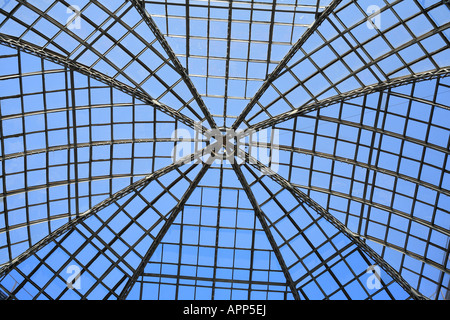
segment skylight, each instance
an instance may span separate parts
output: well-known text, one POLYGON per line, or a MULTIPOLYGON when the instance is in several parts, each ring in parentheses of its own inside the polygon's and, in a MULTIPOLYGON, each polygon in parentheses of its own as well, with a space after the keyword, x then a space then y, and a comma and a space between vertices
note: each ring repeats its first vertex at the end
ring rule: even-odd
POLYGON ((1 155, 0 248, 0 299, 163 299, 170 300, 449 299, 450 285, 450 79, 450 15, 447 1, 328 0, 218 1, 195 0, 33 1, 0 0, 0 151, 1 155))

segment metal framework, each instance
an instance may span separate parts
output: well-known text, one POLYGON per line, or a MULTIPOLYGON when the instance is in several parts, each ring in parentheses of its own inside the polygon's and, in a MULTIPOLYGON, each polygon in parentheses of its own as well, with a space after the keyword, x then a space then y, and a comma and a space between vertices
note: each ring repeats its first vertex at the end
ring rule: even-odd
POLYGON ((38 1, 0 0, 0 143, 1 162, 0 227, 0 299, 291 299, 448 299, 450 295, 450 17, 448 1, 361 1, 353 0, 193 1, 158 0, 82 1, 75 4, 62 0, 38 1))

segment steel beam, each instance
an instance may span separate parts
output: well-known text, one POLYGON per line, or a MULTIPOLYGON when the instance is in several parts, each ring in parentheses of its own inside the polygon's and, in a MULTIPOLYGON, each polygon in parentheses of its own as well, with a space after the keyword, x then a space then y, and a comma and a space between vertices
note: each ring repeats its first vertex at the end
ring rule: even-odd
POLYGON ((202 130, 202 132, 206 132, 208 129, 203 126, 198 125, 194 120, 182 114, 176 110, 164 104, 142 91, 125 84, 117 80, 97 71, 50 50, 46 48, 42 48, 36 45, 15 37, 0 33, 0 43, 9 47, 20 50, 68 68, 75 71, 99 81, 105 84, 132 96, 144 103, 154 107, 166 114, 192 128, 197 128, 202 130))
POLYGON ((404 280, 398 272, 394 269, 360 238, 359 235, 350 230, 335 217, 326 210, 307 195, 295 187, 289 182, 278 174, 274 172, 259 161, 245 152, 238 154, 243 160, 258 170, 263 174, 267 174, 271 179, 279 184, 293 195, 299 203, 303 203, 307 205, 321 216, 328 221, 361 250, 371 258, 405 290, 412 297, 417 300, 425 300, 427 298, 410 286, 410 284, 404 280))
MULTIPOLYGON (((394 54, 435 34, 441 33, 448 29, 450 25, 448 23, 433 29, 429 32, 418 37, 393 49, 389 52, 366 64, 362 68, 350 73, 348 76, 319 93, 318 96, 327 91, 331 88, 344 81, 350 77, 355 75, 362 70, 374 65, 391 55, 394 54)), ((381 89, 383 83, 392 83, 394 87, 400 84, 394 84, 399 79, 401 80, 406 77, 402 77, 391 80, 387 80, 377 84, 367 86, 344 93, 340 93, 336 96, 302 106, 292 111, 281 114, 284 116, 299 110, 301 111, 311 109, 310 111, 315 110, 314 106, 324 107, 328 105, 327 101, 342 101, 341 97, 347 99, 361 95, 356 92, 369 90, 375 86, 381 86, 377 90, 381 89)), ((257 102, 275 79, 280 75, 281 71, 287 64, 292 57, 289 52, 286 56, 280 63, 274 71, 274 77, 268 77, 261 87, 232 126, 236 129, 245 120, 245 118, 257 102), (279 66, 281 70, 277 70, 279 66)), ((318 26, 315 22, 291 49, 292 50, 296 49, 294 53, 302 46, 298 47, 297 46, 304 37, 309 38, 309 32, 315 32, 318 26)), ((320 18, 328 17, 327 13, 333 3, 321 13, 320 18)), ((427 72, 425 73, 439 73, 441 69, 435 64, 436 70, 427 72)), ((320 72, 316 72, 301 82, 305 82, 320 72)), ((415 78, 418 74, 420 78, 421 72, 407 77, 415 78)), ((447 67, 446 75, 448 75, 450 69, 447 67)), ((281 115, 271 118, 265 121, 280 117, 281 115)), ((325 43, 323 46, 329 46, 329 43, 325 43)), ((250 129, 255 126, 250 125, 250 129)), ((402 25, 401 21, 398 25, 402 25)), ((418 81, 417 77, 414 81, 418 81)), ((334 61, 329 63, 331 64, 335 62, 334 61)), ((407 64, 405 67, 409 67, 407 64)), ((372 39, 366 40, 371 41, 372 39)), ((326 65, 323 69, 327 67, 326 65)), ((357 46, 361 47, 362 45, 357 46)))
POLYGON ((450 66, 433 71, 424 72, 391 80, 357 89, 316 102, 301 107, 294 110, 283 113, 263 121, 257 123, 251 126, 240 133, 240 137, 247 136, 255 131, 267 128, 291 119, 331 105, 337 103, 363 96, 369 94, 386 90, 400 86, 422 81, 435 79, 439 77, 445 77, 450 75, 450 66))
MULTIPOLYGON (((446 5, 449 10, 450 10, 450 0, 442 0, 442 2, 446 5)), ((450 296, 449 295, 450 289, 447 293, 448 298, 446 299, 449 300, 450 300, 450 296)))
POLYGON ((145 1, 139 0, 130 0, 130 1, 139 13, 144 21, 151 30, 167 54, 174 65, 176 69, 186 84, 198 105, 202 111, 206 119, 209 124, 213 129, 217 128, 217 124, 215 122, 208 109, 194 85, 188 74, 186 70, 182 65, 160 30, 152 18, 150 14, 146 11, 145 6, 145 1))
POLYGON ((349 126, 365 130, 384 135, 390 136, 395 138, 413 143, 421 146, 441 152, 445 154, 450 154, 450 149, 434 144, 430 143, 426 141, 390 131, 385 130, 384 128, 380 128, 359 123, 342 119, 337 119, 337 118, 320 115, 313 117, 318 120, 322 120, 340 124, 349 126))
POLYGON ((133 274, 128 280, 121 292, 118 300, 124 300, 128 295, 130 291, 140 275, 144 272, 145 267, 148 263, 167 232, 175 220, 179 213, 183 208, 185 204, 210 166, 211 165, 206 161, 201 169, 189 187, 183 195, 180 200, 177 204, 172 210, 169 217, 165 222, 163 226, 158 233, 153 242, 133 274))
MULTIPOLYGON (((299 153, 318 157, 340 162, 364 168, 373 171, 381 173, 419 185, 430 189, 448 196, 450 197, 450 190, 442 188, 438 186, 431 183, 414 178, 401 173, 386 169, 370 164, 363 162, 358 161, 354 159, 346 158, 326 153, 321 152, 314 150, 310 150, 291 146, 271 144, 258 142, 251 142, 242 145, 247 146, 260 147, 269 149, 280 150, 291 152, 299 153)), ((288 165, 292 166, 292 163, 288 165)))
POLYGON ((265 215, 261 209, 250 187, 247 182, 243 173, 236 161, 232 161, 232 166, 238 178, 241 183, 248 198, 254 210, 255 214, 259 221, 265 233, 272 248, 284 275, 286 279, 288 285, 295 300, 300 300, 300 296, 296 288, 293 280, 290 274, 286 264, 283 258, 274 238, 264 217, 265 215))
POLYGON ((248 104, 241 113, 230 128, 237 129, 241 123, 245 120, 245 118, 259 99, 261 98, 264 93, 269 87, 273 81, 277 78, 287 64, 297 52, 310 37, 310 36, 314 34, 317 29, 327 18, 342 1, 343 0, 333 0, 326 9, 316 16, 316 19, 310 28, 308 28, 305 32, 289 51, 282 60, 273 71, 267 78, 248 104))
POLYGON ((362 204, 371 206, 382 210, 402 217, 409 220, 417 223, 433 230, 435 230, 445 235, 450 237, 450 230, 446 229, 443 227, 435 225, 430 222, 416 217, 409 214, 405 212, 393 209, 385 205, 361 198, 352 196, 348 194, 314 186, 306 186, 298 184, 291 183, 295 188, 304 189, 319 192, 326 194, 343 198, 347 200, 354 201, 362 204))
POLYGON ((372 236, 367 235, 365 236, 360 236, 361 239, 364 239, 369 240, 376 243, 399 252, 407 256, 409 256, 423 263, 431 266, 445 273, 450 274, 450 269, 446 268, 445 266, 435 262, 433 260, 426 258, 423 256, 415 253, 404 248, 385 241, 379 239, 372 236))
POLYGON ((11 261, 0 268, 0 278, 5 275, 17 265, 34 253, 39 250, 59 236, 76 227, 78 224, 94 214, 137 189, 143 188, 156 179, 186 164, 196 160, 204 155, 203 150, 200 151, 180 159, 179 161, 175 162, 170 165, 158 170, 135 182, 115 193, 110 198, 106 199, 84 212, 80 214, 74 219, 59 228, 36 243, 23 253, 18 256, 11 261))
MULTIPOLYGON (((180 142, 188 142, 195 143, 202 142, 206 143, 210 141, 202 139, 174 138, 138 138, 134 139, 114 139, 107 141, 94 141, 79 143, 75 146, 74 144, 61 145, 53 146, 46 148, 27 150, 26 151, 8 154, 4 154, 1 158, 2 161, 37 154, 55 151, 64 150, 68 150, 76 147, 79 148, 101 146, 110 145, 108 146, 123 144, 147 143, 166 142, 171 142, 175 143, 180 142)), ((153 156, 147 158, 153 158, 153 156)))

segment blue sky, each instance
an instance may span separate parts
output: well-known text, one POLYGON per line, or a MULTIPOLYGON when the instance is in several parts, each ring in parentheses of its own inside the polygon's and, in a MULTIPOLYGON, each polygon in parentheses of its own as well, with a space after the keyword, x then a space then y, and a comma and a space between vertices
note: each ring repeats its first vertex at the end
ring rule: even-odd
MULTIPOLYGON (((184 2, 146 2, 147 10, 179 60, 218 126, 230 127, 247 105, 254 105, 239 127, 244 129, 331 98, 327 107, 273 124, 279 135, 277 174, 328 211, 350 230, 356 233, 416 289, 428 297, 443 297, 449 282, 448 244, 450 224, 449 102, 450 81, 444 77, 365 94, 340 102, 336 96, 384 82, 449 68, 450 15, 441 1, 342 1, 288 61, 282 59, 315 20, 316 1, 276 1, 275 13, 271 15, 272 1, 233 1, 230 24, 228 2, 218 1, 189 1, 189 20, 184 2), (286 62, 276 78, 258 100, 251 99, 280 61, 286 62), (379 28, 367 28, 368 6, 376 4, 381 9, 379 28)), ((206 145, 190 126, 160 111, 166 107, 207 126, 206 117, 185 80, 131 2, 117 1, 77 1, 80 11, 80 29, 64 28, 72 13, 62 1, 0 2, 0 63, 1 161, 0 264, 4 266, 48 235, 132 183, 173 163, 174 130, 183 129, 192 134, 188 143, 202 148, 206 145), (105 76, 103 82, 66 66, 5 45, 5 36, 26 41, 105 76), (139 98, 143 96, 158 100, 157 108, 139 98), (125 90, 107 85, 119 81, 125 90)), ((187 299, 293 299, 283 270, 242 184, 229 163, 214 163, 206 172, 158 246, 128 296, 133 298, 187 299)), ((200 171, 202 164, 187 163, 107 206, 26 259, 0 281, 2 291, 18 286, 16 298, 117 298, 130 275, 134 273, 166 220, 200 171), (65 282, 70 264, 83 270, 81 290, 68 290, 65 282)), ((367 267, 375 263, 325 219, 250 165, 240 166, 301 298, 408 298, 406 292, 386 273, 381 274, 386 287, 375 293, 366 287, 367 267)), ((319 12, 333 1, 320 1, 319 12)), ((267 147, 246 145, 265 153, 267 147)))

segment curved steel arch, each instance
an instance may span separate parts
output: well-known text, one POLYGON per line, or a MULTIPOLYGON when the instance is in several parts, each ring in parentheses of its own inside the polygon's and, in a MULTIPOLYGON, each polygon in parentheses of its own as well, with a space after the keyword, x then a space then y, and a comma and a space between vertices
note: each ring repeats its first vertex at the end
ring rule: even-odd
MULTIPOLYGON (((318 0, 304 10, 288 4, 280 10, 277 1, 259 6, 241 1, 231 1, 225 6, 165 2, 164 6, 176 6, 185 10, 185 28, 180 34, 149 9, 160 5, 159 1, 125 1, 115 5, 92 0, 76 14, 92 29, 86 37, 68 28, 57 11, 70 6, 66 1, 50 1, 40 6, 21 0, 0 7, 0 43, 21 53, 0 55, 0 60, 13 58, 19 70, 0 77, 4 81, 17 80, 19 90, 12 95, 0 98, 0 107, 5 99, 20 99, 20 111, 12 114, 1 110, 2 214, 5 224, 0 233, 6 233, 6 249, 12 258, 23 241, 31 245, 9 262, 0 264, 0 298, 19 299, 29 294, 24 287, 31 285, 35 297, 57 299, 71 295, 80 299, 150 297, 133 289, 145 286, 157 273, 144 270, 149 266, 176 266, 176 273, 159 272, 158 298, 162 298, 164 278, 202 281, 209 278, 201 274, 187 275, 184 269, 205 267, 199 251, 213 250, 211 298, 219 297, 220 281, 230 283, 233 293, 245 292, 247 297, 263 293, 267 299, 282 293, 284 298, 354 297, 349 283, 359 285, 365 299, 376 297, 424 299, 431 296, 420 282, 430 276, 423 269, 414 271, 420 279, 416 287, 407 281, 405 256, 441 271, 439 279, 431 279, 438 291, 450 289, 443 281, 450 249, 442 240, 450 236, 446 228, 435 221, 450 192, 446 189, 450 141, 446 146, 428 140, 431 128, 447 133, 450 129, 439 119, 417 119, 410 115, 413 102, 427 104, 435 113, 450 111, 450 106, 438 98, 445 95, 450 68, 433 56, 447 52, 450 44, 444 33, 450 24, 433 17, 433 10, 446 8, 442 2, 421 6, 417 0, 411 2, 419 10, 407 17, 400 17, 401 1, 385 2, 380 14, 391 13, 398 20, 386 29, 376 29, 374 36, 359 42, 353 31, 374 17, 353 0, 331 1, 324 9, 318 0), (84 212, 78 212, 79 188, 68 189, 67 202, 75 200, 76 214, 73 218, 70 212, 30 220, 29 209, 34 206, 28 192, 60 186, 120 177, 138 178, 131 172, 80 178, 78 166, 97 162, 90 156, 87 162, 79 159, 80 149, 104 146, 121 146, 143 142, 206 143, 206 148, 156 171, 154 163, 144 178, 134 182, 84 212), (163 137, 157 129, 168 122, 154 117, 151 137, 137 138, 134 126, 130 137, 113 139, 113 125, 138 123, 136 119, 123 122, 110 118, 111 139, 82 141, 77 129, 97 129, 102 126, 91 122, 80 126, 76 121, 77 111, 120 106, 112 101, 97 105, 76 103, 75 72, 97 80, 108 88, 122 92, 170 117, 176 129, 182 123, 194 131, 194 138, 182 139, 163 137), (292 144, 247 144, 289 152, 289 178, 274 172, 266 165, 246 155, 242 164, 223 164, 235 157, 226 155, 219 166, 203 159, 210 156, 210 130, 239 129, 243 123, 249 126, 235 138, 239 139, 263 129, 282 129, 292 135, 292 144), (365 169, 366 175, 358 180, 353 172, 349 182, 365 185, 362 198, 334 189, 311 185, 296 184, 291 178, 294 153, 329 160, 332 164, 330 175, 334 176, 334 164, 338 162, 365 169), (429 164, 424 151, 414 159, 421 165, 417 178, 385 167, 379 161, 382 135, 435 151, 443 164, 438 184, 420 178, 423 167, 429 164), (235 59, 232 46, 236 41, 247 44, 246 68, 256 61, 252 47, 263 43, 268 48, 264 66, 266 75, 255 94, 241 99, 246 103, 239 115, 228 114, 233 99, 231 80, 240 79, 232 76, 231 63, 235 59), (376 176, 381 174, 413 184, 412 202, 419 202, 418 189, 422 187, 435 193, 435 200, 427 203, 434 209, 431 221, 374 200, 376 176), (316 139, 327 136, 317 132, 320 120, 371 133, 368 162, 317 150, 316 139), (413 222, 428 228, 426 253, 420 254, 386 239, 362 231, 363 220, 371 220, 370 212, 375 208, 389 213, 389 221, 381 224, 387 228, 398 228, 390 217, 404 218, 407 222, 405 237, 418 238, 413 222), (45 115, 66 112, 68 125, 60 127, 67 137, 67 143, 28 149, 26 116, 45 115), (35 94, 45 96, 52 91, 45 89, 25 93, 29 78, 58 73, 66 75, 66 108, 25 110, 24 101, 35 94), (47 158, 59 150, 66 150, 68 177, 67 181, 49 182, 35 186, 29 185, 27 176, 40 170, 28 167, 28 155, 45 155, 47 168, 56 168, 47 158), (385 126, 388 103, 382 109, 382 100, 385 96, 406 99, 409 110, 401 119, 427 125, 425 140, 410 136, 398 133, 385 126), (373 126, 323 114, 320 110, 344 109, 344 103, 366 110, 372 107, 351 100, 379 92, 376 120, 373 126), (294 17, 299 12, 315 15, 314 20, 275 67, 272 53, 277 51, 276 28, 283 24, 291 27, 291 41, 298 24, 294 17), (360 219, 356 232, 333 215, 333 204, 319 205, 312 191, 362 204, 361 214, 346 212, 360 219), (54 294, 50 289, 53 283, 65 284, 65 279, 58 274, 71 262, 83 265, 82 275, 94 278, 92 285, 84 292, 66 289, 54 294), (204 79, 224 79, 224 93, 215 95, 196 88, 188 66, 192 57, 208 65, 204 79), (249 267, 236 261, 224 268, 229 272, 248 272, 251 276, 235 283, 248 288, 234 287, 233 278, 221 279, 219 255, 229 250, 234 256, 249 255, 249 267), (352 70, 331 43, 341 36, 360 58, 364 55, 370 59, 365 66, 352 70), (361 276, 372 263, 381 266, 388 278, 382 278, 382 289, 372 294, 362 283, 361 276), (297 147, 294 143, 302 118, 315 119, 312 150, 297 147), (207 21, 206 36, 200 36, 208 47, 205 57, 190 53, 192 39, 196 37, 190 24, 196 20, 207 21), (49 226, 66 217, 68 222, 32 244, 31 230, 45 221, 49 226), (391 45, 386 34, 402 26, 412 39, 400 45, 391 45), (372 41, 381 39, 389 47, 387 53, 371 59, 366 46, 372 41), (436 79, 431 101, 414 93, 415 86, 436 79), (285 97, 298 87, 304 87, 308 101, 295 106, 285 97), (23 72, 27 54, 41 58, 41 71, 23 72), (422 17, 434 28, 417 36, 410 21, 422 17), (329 85, 314 94, 304 83, 322 75, 329 85), (346 76, 331 80, 325 73, 337 61, 343 64, 346 76), (314 65, 315 71, 306 77, 293 70, 298 62, 308 60, 314 65), (415 45, 423 51, 421 57, 408 61, 400 52, 415 45), (254 39, 252 31, 259 24, 269 27, 267 40, 254 39), (353 8, 362 15, 356 24, 346 25, 345 12, 353 8), (336 55, 336 60, 325 63, 313 57, 328 48, 336 55), (435 50, 429 50, 423 42, 434 35, 445 43, 435 50), (137 53, 123 40, 131 34, 145 47, 137 53), (431 244, 441 252, 445 260, 441 265, 427 255, 431 244), (257 272, 283 276, 286 282, 255 279, 257 272), (384 70, 382 62, 389 57, 398 57, 401 67, 384 70), (248 37, 242 40, 234 33, 238 24, 249 25, 248 37), (145 51, 163 62, 155 68, 146 65, 145 51), (142 80, 128 68, 136 61, 147 75, 142 80), (253 227, 242 226, 242 212, 253 212, 253 227), (209 70, 215 62, 224 63, 224 75, 213 75, 209 70), (291 111, 268 110, 275 102, 285 100, 291 111), (295 78, 286 91, 277 87, 280 80, 289 75, 295 78), (5 152, 14 139, 21 139, 23 151, 5 152), (223 56, 211 54, 212 42, 225 44, 223 56), (402 264, 393 266, 389 249, 403 254, 402 264), (340 90, 337 86, 352 78, 358 83, 357 88, 340 90), (22 123, 22 133, 5 134, 15 120, 22 123), (212 114, 217 107, 210 97, 223 99, 223 115, 212 114), (64 253, 68 258, 61 266, 52 264, 52 256, 64 253), (367 70, 376 81, 369 85, 360 79, 360 72, 367 70), (207 16, 189 18, 194 8, 208 8, 207 16), (15 174, 26 180, 23 188, 14 188, 11 180, 15 174), (414 64, 425 61, 433 65, 426 71, 414 71, 414 64), (63 66, 64 70, 44 70, 44 60, 63 66), (9 277, 17 273, 24 279, 17 285, 9 286, 9 277), (110 54, 117 49, 129 57, 122 63, 110 54), (247 247, 238 235, 249 231, 252 244, 247 247), (220 37, 210 25, 225 23, 224 34, 220 37), (159 95, 156 86, 143 86, 150 78, 165 88, 159 95), (214 242, 205 242, 205 230, 215 230, 214 242), (45 268, 51 272, 42 277, 43 285, 37 283, 35 276, 45 268), (170 41, 177 37, 186 41, 184 51, 170 41), (306 48, 314 37, 323 43, 311 51, 306 48), (248 12, 251 18, 234 19, 238 9, 248 12), (339 264, 348 267, 352 281, 346 281, 339 264), (257 21, 256 12, 270 15, 270 22, 257 21), (41 28, 41 20, 57 29, 54 34, 41 28), (27 228, 30 239, 20 241, 19 230, 27 228), (28 20, 20 20, 21 9, 34 13, 28 20), (91 10, 107 15, 104 21, 97 21, 91 10), (292 13, 292 23, 282 19, 278 13, 292 13), (212 211, 218 212, 215 222, 204 222, 212 211), (81 59, 87 52, 95 56, 94 63, 81 59), (208 14, 211 9, 225 13, 226 18, 208 14), (257 234, 269 244, 258 248, 257 234), (82 254, 90 247, 92 257, 85 261, 82 254), (381 255, 372 247, 374 243, 384 246, 381 255), (341 248, 337 242, 342 235, 348 242, 341 248), (98 45, 101 39, 112 42, 104 48, 98 45), (265 92, 275 92, 268 105, 265 92), (311 250, 304 255, 300 241, 311 250), (30 271, 23 267, 38 259, 30 271), (198 236, 198 242, 193 244, 188 235, 198 236), (333 36, 326 35, 327 30, 340 30, 333 36), (162 101, 170 94, 175 98, 168 103, 162 101), (412 86, 410 95, 399 90, 412 86), (216 122, 222 117, 225 125, 219 128, 216 122), (225 219, 236 215, 234 225, 225 219), (268 286, 258 291, 252 284, 268 286), (98 275, 100 261, 106 268, 98 275), (403 68, 408 75, 395 76, 403 68), (331 255, 323 249, 327 246, 333 248, 331 255), (330 288, 321 281, 328 276, 330 288), (322 96, 334 89, 337 95, 322 96), (270 257, 261 262, 256 255, 270 257), (175 80, 169 74, 172 70, 177 74, 175 80), (15 23, 18 33, 8 26, 15 23), (26 220, 19 220, 24 209, 26 220), (229 239, 222 235, 233 231, 229 239), (189 262, 189 254, 198 260, 189 262), (210 181, 201 183, 208 174, 210 181), (441 238, 431 237, 435 231, 441 238), (368 217, 362 214, 367 207, 368 217)), ((341 140, 359 147, 361 142, 336 138, 333 147, 341 140)), ((246 69, 245 81, 258 83, 246 69)), ((34 132, 47 135, 55 130, 46 128, 34 132)), ((173 298, 183 298, 178 285, 173 298)), ((311 172, 328 173, 326 169, 310 168, 311 172)), ((181 17, 169 14, 165 20, 181 17)), ((223 137, 222 146, 230 152, 223 137)), ((104 157, 114 160, 111 152, 104 157)), ((245 91, 251 87, 245 82, 245 91)), ((95 95, 89 91, 89 100, 95 95)))

